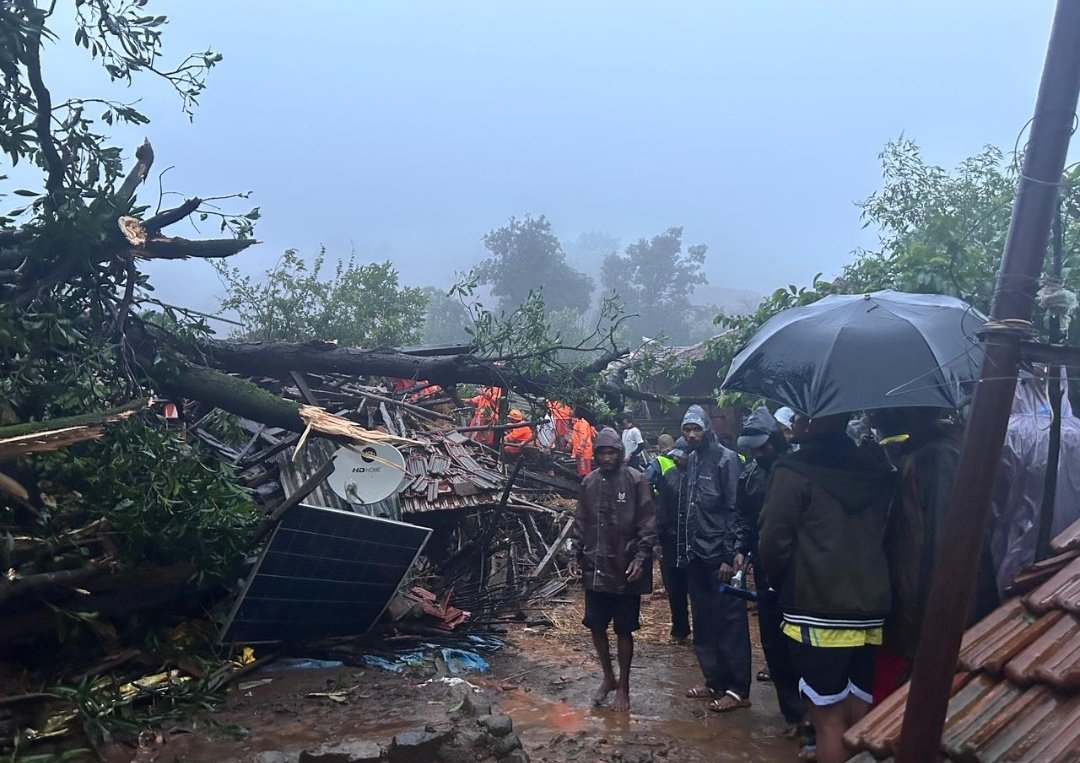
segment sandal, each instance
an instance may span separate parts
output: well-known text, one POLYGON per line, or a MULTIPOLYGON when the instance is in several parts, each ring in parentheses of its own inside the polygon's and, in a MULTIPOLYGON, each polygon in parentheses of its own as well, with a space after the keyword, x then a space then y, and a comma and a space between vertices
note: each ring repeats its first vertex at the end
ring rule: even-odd
POLYGON ((710 702, 708 706, 709 710, 719 713, 724 713, 733 711, 738 709, 751 707, 751 701, 748 699, 743 699, 731 692, 725 692, 724 694, 710 702))
POLYGON ((716 696, 714 691, 706 687, 695 687, 687 690, 686 689, 685 696, 693 699, 710 699, 716 696))

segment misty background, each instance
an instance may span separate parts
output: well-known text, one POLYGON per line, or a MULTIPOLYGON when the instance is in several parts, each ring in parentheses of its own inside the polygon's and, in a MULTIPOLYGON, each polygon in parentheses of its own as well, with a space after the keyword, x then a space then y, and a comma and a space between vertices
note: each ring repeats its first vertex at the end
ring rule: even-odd
MULTIPOLYGON (((836 274, 858 248, 875 244, 875 231, 863 229, 856 204, 881 186, 879 153, 886 142, 905 134, 935 163, 950 167, 990 143, 1011 152, 1032 111, 1053 9, 1052 0, 972 0, 892 2, 613 2, 512 4, 496 2, 278 2, 271 0, 182 0, 163 7, 170 16, 166 52, 173 57, 209 47, 224 54, 190 123, 167 87, 152 82, 140 107, 153 120, 147 128, 114 131, 130 155, 144 136, 153 142, 158 161, 139 199, 156 206, 159 170, 173 165, 160 182, 166 191, 189 195, 252 190, 250 205, 262 208, 255 236, 264 242, 230 261, 246 273, 260 275, 290 247, 311 258, 325 245, 329 261, 355 253, 358 262, 391 260, 406 285, 445 289, 487 255, 481 237, 515 217, 546 215, 574 267, 600 282, 602 255, 682 225, 684 246, 705 244, 708 287, 696 301, 744 311, 774 288, 836 274)), ((150 262, 147 267, 162 299, 214 313, 224 289, 209 263, 150 262)), ((57 97, 106 93, 123 99, 98 66, 65 42, 53 45, 43 64, 57 97)))

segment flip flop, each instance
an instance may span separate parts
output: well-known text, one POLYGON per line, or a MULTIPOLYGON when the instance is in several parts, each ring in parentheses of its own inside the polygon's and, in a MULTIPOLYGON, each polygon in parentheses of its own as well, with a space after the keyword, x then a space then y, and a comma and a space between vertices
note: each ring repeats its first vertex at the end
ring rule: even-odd
POLYGON ((726 693, 710 702, 708 706, 709 710, 718 713, 724 713, 733 711, 737 709, 750 707, 752 703, 749 699, 742 699, 730 693, 726 693))

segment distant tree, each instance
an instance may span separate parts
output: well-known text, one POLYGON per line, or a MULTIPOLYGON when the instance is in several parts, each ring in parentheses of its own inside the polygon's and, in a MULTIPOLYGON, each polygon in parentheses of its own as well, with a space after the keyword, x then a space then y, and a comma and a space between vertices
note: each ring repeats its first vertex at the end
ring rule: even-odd
POLYGON ((540 290, 547 310, 553 312, 567 308, 581 311, 588 308, 593 288, 593 281, 567 264, 565 253, 546 216, 534 218, 528 215, 520 219, 511 217, 507 225, 491 231, 482 238, 490 256, 477 267, 475 274, 478 284, 490 284, 492 293, 499 301, 499 307, 507 313, 526 303, 530 292, 540 290))
POLYGON ((603 262, 603 284, 606 291, 618 293, 628 314, 637 314, 628 321, 632 338, 638 342, 643 336, 654 337, 664 334, 675 344, 686 343, 691 339, 692 327, 698 324, 701 309, 692 305, 691 296, 694 287, 707 282, 702 269, 707 251, 705 244, 689 246, 684 253, 682 245, 683 228, 676 226, 650 239, 643 238, 627 247, 623 255, 609 254, 603 262))
POLYGON ((567 262, 573 267, 598 282, 602 280, 602 265, 604 260, 608 255, 618 253, 621 247, 619 239, 605 232, 599 231, 588 231, 580 233, 574 241, 564 245, 567 256, 567 262))
POLYGON ((241 332, 246 339, 268 341, 300 342, 312 340, 335 340, 344 346, 360 347, 397 346, 415 344, 423 340, 428 299, 421 289, 401 286, 397 272, 390 261, 360 265, 352 257, 338 263, 331 278, 324 277, 325 251, 323 247, 309 266, 295 250, 287 250, 275 267, 267 271, 262 281, 255 281, 235 268, 216 266, 227 291, 220 307, 236 312, 243 326, 241 332))
POLYGON ((424 343, 433 345, 468 343, 470 339, 467 329, 471 324, 469 310, 460 299, 450 296, 446 290, 433 287, 424 287, 422 291, 427 301, 427 306, 424 329, 424 343))

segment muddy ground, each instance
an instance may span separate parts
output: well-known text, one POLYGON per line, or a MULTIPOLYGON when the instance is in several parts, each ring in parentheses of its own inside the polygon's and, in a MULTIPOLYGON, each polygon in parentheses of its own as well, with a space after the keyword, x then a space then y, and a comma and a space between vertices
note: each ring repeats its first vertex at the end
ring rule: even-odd
MULTIPOLYGON (((638 634, 629 714, 590 706, 599 676, 587 634, 580 626, 580 596, 546 611, 555 626, 512 626, 505 637, 509 645, 492 656, 489 672, 463 676, 470 684, 429 680, 425 676, 346 667, 254 673, 232 688, 222 708, 163 730, 139 752, 118 745, 109 751, 108 763, 157 761, 282 763, 297 760, 300 752, 328 740, 348 738, 387 742, 395 733, 441 720, 459 705, 464 692, 509 714, 532 760, 553 763, 576 761, 677 761, 687 763, 727 761, 786 762, 797 759, 797 743, 786 738, 770 684, 754 682, 751 708, 720 716, 708 711, 704 702, 683 697, 684 689, 701 681, 692 648, 667 644, 667 603, 656 594, 643 600, 643 630, 638 634)), ((755 672, 763 665, 755 617, 751 617, 755 672)))

